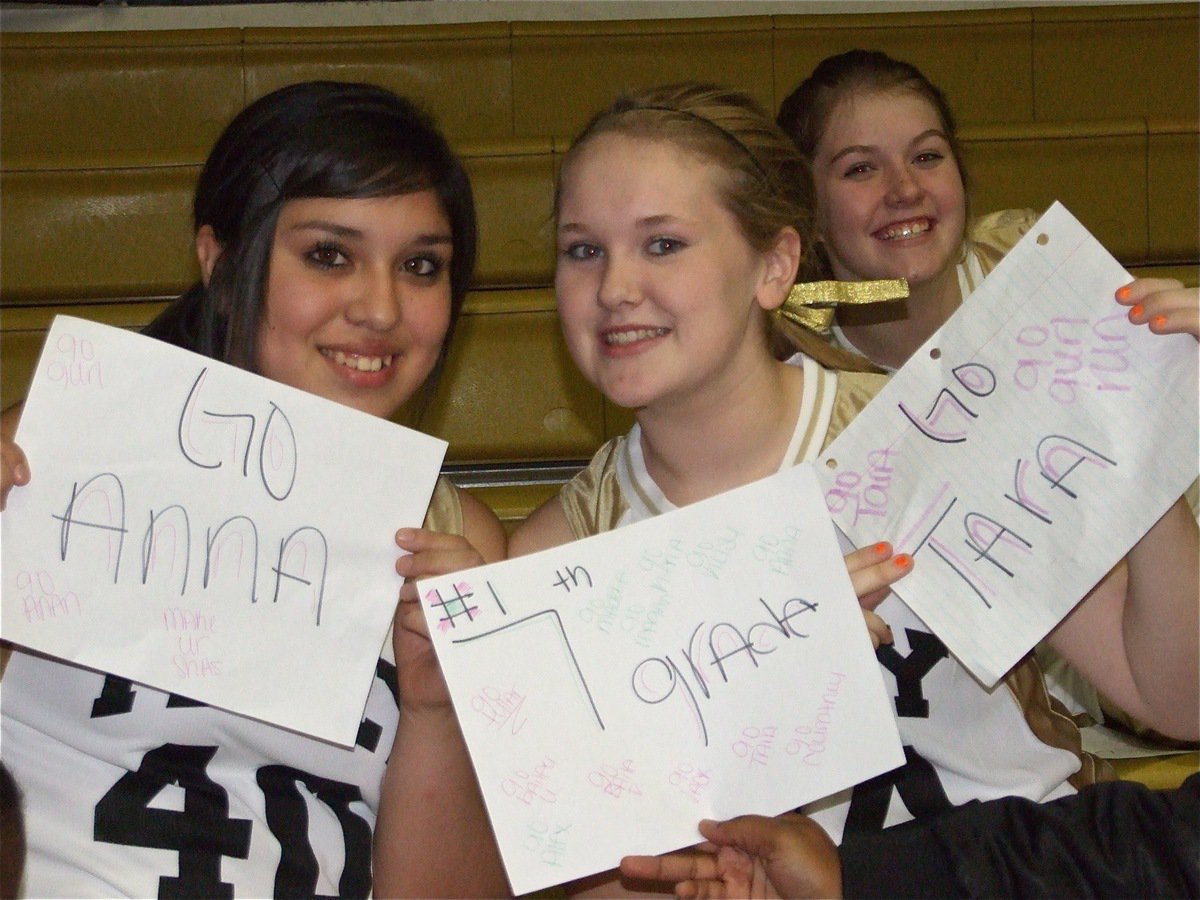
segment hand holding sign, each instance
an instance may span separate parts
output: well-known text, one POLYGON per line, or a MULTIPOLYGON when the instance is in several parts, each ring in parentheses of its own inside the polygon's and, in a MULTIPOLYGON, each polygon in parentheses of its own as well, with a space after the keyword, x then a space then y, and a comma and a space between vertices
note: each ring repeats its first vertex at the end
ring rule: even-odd
POLYGON ((21 420, 19 442, 37 469, 37 478, 11 496, 3 518, 4 636, 9 640, 65 659, 343 744, 353 743, 382 642, 395 609, 401 582, 394 572, 396 525, 421 523, 445 451, 444 442, 167 344, 82 320, 59 317, 51 328, 21 420), (374 448, 378 461, 373 479, 337 477, 353 454, 363 446, 374 448))
POLYGON ((1197 407, 1196 342, 1189 335, 1159 336, 1131 324, 1112 296, 1130 278, 1065 209, 1055 204, 954 316, 918 351, 871 404, 824 453, 819 467, 828 507, 839 527, 857 541, 885 536, 919 562, 897 591, 981 681, 992 685, 1096 584, 1181 494, 1196 473, 1197 407))
POLYGON ((13 487, 28 484, 30 477, 28 462, 22 449, 15 443, 10 432, 15 433, 19 408, 15 407, 5 412, 3 419, 3 432, 0 436, 0 512, 5 508, 9 492, 13 487))
POLYGON ((892 768, 902 760, 888 697, 810 466, 798 466, 776 476, 636 525, 524 557, 419 583, 420 596, 514 891, 521 893, 613 868, 626 852, 655 853, 693 843, 696 819, 750 812, 777 814, 892 768))

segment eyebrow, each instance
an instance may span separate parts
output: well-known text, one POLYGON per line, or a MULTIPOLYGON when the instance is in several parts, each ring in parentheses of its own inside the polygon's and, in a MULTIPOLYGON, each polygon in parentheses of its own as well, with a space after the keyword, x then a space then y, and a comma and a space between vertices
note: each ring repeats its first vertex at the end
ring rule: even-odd
MULTIPOLYGON (((686 221, 678 216, 668 214, 658 214, 640 218, 635 221, 635 226, 642 228, 655 228, 677 223, 682 223, 686 221)), ((559 225, 558 229, 559 233, 570 232, 583 232, 588 230, 585 224, 573 222, 567 222, 559 225)))
MULTIPOLYGON (((855 153, 868 153, 878 149, 872 145, 854 145, 843 148, 830 158, 829 163, 833 164, 843 157, 855 153)), ((949 143, 949 139, 941 129, 931 128, 915 136, 909 143, 909 148, 931 137, 937 137, 949 143)))
MULTIPOLYGON (((312 219, 299 222, 290 226, 288 230, 293 231, 323 231, 344 238, 360 238, 364 236, 364 232, 358 228, 327 220, 317 219, 312 219)), ((424 233, 416 235, 412 238, 411 243, 426 246, 448 245, 453 243, 452 235, 446 232, 424 233)))

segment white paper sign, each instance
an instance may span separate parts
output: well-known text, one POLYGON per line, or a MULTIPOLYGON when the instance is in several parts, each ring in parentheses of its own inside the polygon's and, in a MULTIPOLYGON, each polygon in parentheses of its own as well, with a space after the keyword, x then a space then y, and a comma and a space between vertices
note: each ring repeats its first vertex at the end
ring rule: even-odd
POLYGON ((421 524, 443 458, 444 442, 156 340, 87 321, 59 316, 52 324, 20 422, 18 441, 31 461, 32 482, 12 491, 3 517, 3 636, 13 642, 74 662, 338 743, 353 744, 380 651, 398 600, 396 528, 421 524))
POLYGON ((418 589, 515 893, 523 893, 615 867, 624 853, 661 853, 698 841, 697 820, 747 813, 778 814, 874 776, 904 762, 894 718, 867 632, 811 467, 801 466, 760 482, 642 523, 540 553, 420 583, 418 589))
POLYGON ((833 520, 857 544, 886 539, 915 557, 914 569, 895 589, 982 683, 993 685, 1085 595, 1185 490, 1197 472, 1197 341, 1189 335, 1160 336, 1128 322, 1126 310, 1112 296, 1131 277, 1060 203, 1052 206, 958 311, 910 360, 822 456, 818 469, 833 520))

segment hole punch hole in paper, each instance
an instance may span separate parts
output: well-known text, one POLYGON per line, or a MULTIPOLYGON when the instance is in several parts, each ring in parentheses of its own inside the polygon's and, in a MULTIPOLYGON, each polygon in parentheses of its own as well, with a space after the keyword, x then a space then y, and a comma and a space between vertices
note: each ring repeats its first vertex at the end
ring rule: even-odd
POLYGON ((930 350, 929 354, 931 359, 937 360, 941 358, 941 353, 940 348, 935 347, 930 350))
POLYGON ((828 469, 832 470, 836 470, 838 466, 838 462, 836 458, 829 458, 825 463, 828 469))
POLYGON ((1036 240, 1039 246, 1044 246, 1049 243, 1050 238, 1048 234, 1042 233, 1037 236, 1036 240))

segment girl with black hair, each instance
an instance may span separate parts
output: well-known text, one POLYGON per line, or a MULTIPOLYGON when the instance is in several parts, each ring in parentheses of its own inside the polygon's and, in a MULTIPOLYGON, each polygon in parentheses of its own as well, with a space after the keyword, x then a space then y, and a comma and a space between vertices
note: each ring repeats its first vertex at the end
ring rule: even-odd
MULTIPOLYGON (((356 746, 343 748, 70 664, 15 649, 3 677, 3 757, 24 793, 28 846, 24 891, 30 896, 249 896, 496 894, 507 889, 483 814, 470 765, 433 652, 418 623, 402 613, 380 657, 356 746), (451 867, 435 864, 446 841, 466 850, 474 864, 451 867), (377 820, 387 851, 371 861, 377 820)), ((430 119, 408 101, 379 86, 313 81, 282 88, 249 105, 226 127, 203 168, 195 193, 194 224, 201 279, 145 329, 155 337, 374 415, 389 417, 434 383, 466 293, 475 257, 476 223, 466 172, 430 119)), ((502 559, 506 549, 505 533, 490 509, 441 478, 423 528, 398 531, 403 600, 415 600, 414 579, 502 559)), ((29 469, 17 445, 5 437, 2 493, 29 480, 29 469)))

